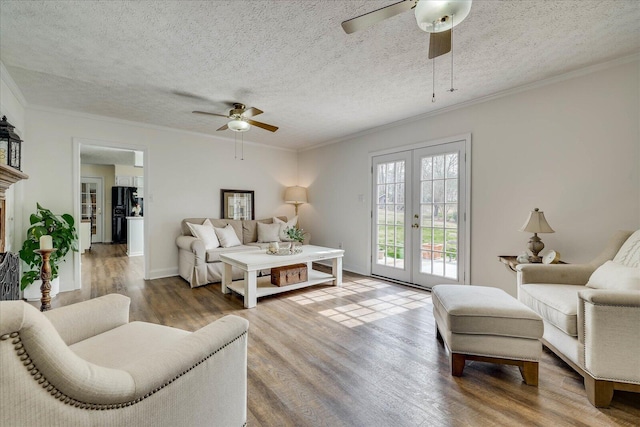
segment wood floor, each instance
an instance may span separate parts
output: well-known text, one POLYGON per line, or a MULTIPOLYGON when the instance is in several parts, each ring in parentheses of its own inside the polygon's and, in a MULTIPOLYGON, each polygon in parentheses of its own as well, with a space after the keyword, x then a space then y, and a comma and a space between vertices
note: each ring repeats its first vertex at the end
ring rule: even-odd
POLYGON ((540 365, 539 387, 525 386, 517 367, 473 362, 468 364, 462 377, 451 377, 446 352, 436 339, 430 293, 344 272, 344 287, 320 286, 260 299, 256 308, 245 310, 240 296, 221 294, 219 284, 192 289, 179 277, 147 281, 142 280, 142 258, 127 258, 123 245, 96 245, 82 257, 83 290, 60 294, 52 304, 56 307, 114 292, 132 297, 131 319, 148 321, 190 330, 195 330, 227 314, 235 314, 250 320, 248 352, 248 426, 487 426, 491 425, 574 426, 640 425, 640 395, 616 391, 610 409, 596 409, 588 403, 581 377, 546 349, 540 365))

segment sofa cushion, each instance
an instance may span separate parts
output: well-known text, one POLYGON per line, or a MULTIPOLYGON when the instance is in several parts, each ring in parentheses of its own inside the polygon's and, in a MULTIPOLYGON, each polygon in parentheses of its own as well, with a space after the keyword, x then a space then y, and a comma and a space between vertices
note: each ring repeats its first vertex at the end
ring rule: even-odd
POLYGON ((261 243, 276 242, 280 241, 279 233, 280 235, 280 224, 274 223, 269 224, 261 223, 257 224, 258 233, 258 237, 257 242, 261 243))
POLYGON ((247 243, 246 246, 254 247, 253 248, 254 250, 261 249, 268 249, 269 245, 269 243, 255 242, 250 242, 252 243, 247 243))
POLYGON ((218 262, 220 261, 220 254, 225 253, 241 252, 250 251, 255 251, 261 248, 255 246, 249 245, 240 245, 242 246, 237 246, 225 248, 226 247, 220 247, 206 251, 206 259, 205 257, 207 263, 218 262))
MULTIPOLYGON (((243 220, 219 219, 209 218, 209 220, 213 226, 213 227, 222 228, 229 224, 233 227, 239 239, 243 238, 242 237, 243 225, 242 226, 243 220)), ((181 223, 181 231, 182 235, 191 235, 191 231, 186 223, 201 224, 208 218, 184 218, 181 223)))
POLYGON ((294 216, 291 220, 285 221, 275 217, 273 218, 273 222, 280 225, 280 237, 280 241, 289 242, 293 240, 287 236, 286 232, 287 228, 294 228, 297 224, 298 216, 294 216))
POLYGON ((582 290, 589 289, 585 286, 556 284, 525 284, 520 286, 518 296, 520 300, 539 314, 547 321, 571 336, 577 337, 577 318, 578 292, 582 290))
POLYGON ((220 228, 214 227, 217 236, 220 242, 220 245, 225 248, 237 246, 243 245, 242 244, 237 235, 231 224, 227 224, 224 228, 220 228))
POLYGON ((640 268, 626 266, 613 261, 608 261, 593 272, 586 286, 595 289, 609 289, 632 290, 640 290, 640 268))
POLYGON ((203 241, 205 249, 212 249, 220 246, 220 244, 216 234, 214 228, 209 219, 206 219, 202 225, 197 224, 187 223, 192 235, 197 238, 203 241))
POLYGON ((614 257, 613 261, 628 267, 640 268, 640 229, 631 235, 625 242, 614 257))
MULTIPOLYGON (((243 244, 257 242, 258 238, 258 234, 257 225, 259 223, 270 224, 274 223, 273 218, 266 218, 268 219, 254 220, 242 220, 242 238, 243 244)), ((286 216, 281 216, 279 217, 275 217, 282 220, 286 220, 286 216)))

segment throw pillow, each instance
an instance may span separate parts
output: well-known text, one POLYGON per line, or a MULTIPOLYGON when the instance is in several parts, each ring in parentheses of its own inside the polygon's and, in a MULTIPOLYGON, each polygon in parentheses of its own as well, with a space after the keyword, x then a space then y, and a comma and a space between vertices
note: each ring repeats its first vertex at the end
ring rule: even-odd
POLYGON ((297 224, 298 216, 296 216, 286 222, 281 220, 277 217, 273 217, 273 221, 275 224, 279 224, 280 228, 279 232, 279 236, 281 241, 289 242, 293 240, 286 235, 286 229, 295 227, 297 224))
POLYGON ((640 268, 630 267, 611 261, 607 261, 592 273, 586 286, 591 288, 600 289, 635 290, 640 290, 640 268))
POLYGON ((206 250, 217 248, 220 244, 216 234, 213 226, 209 219, 206 219, 202 225, 187 223, 187 227, 188 226, 193 236, 203 241, 206 250))
POLYGON ((640 229, 631 235, 625 242, 620 249, 612 261, 630 267, 640 267, 640 229))
POLYGON ((257 242, 267 243, 270 242, 279 242, 280 240, 279 236, 280 232, 280 224, 274 223, 270 224, 257 222, 258 238, 257 242))
POLYGON ((229 223, 224 228, 220 228, 214 227, 215 232, 219 240, 222 247, 226 248, 228 247, 239 246, 242 244, 240 241, 233 228, 229 223))

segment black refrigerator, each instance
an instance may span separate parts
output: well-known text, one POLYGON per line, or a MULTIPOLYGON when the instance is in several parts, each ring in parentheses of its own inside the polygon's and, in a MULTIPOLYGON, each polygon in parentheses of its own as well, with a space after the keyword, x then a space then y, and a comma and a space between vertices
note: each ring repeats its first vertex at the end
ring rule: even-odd
MULTIPOLYGON (((133 209, 138 203, 142 208, 142 198, 138 198, 136 187, 130 187, 114 186, 112 189, 112 243, 127 243, 127 221, 126 217, 133 216, 133 209)), ((143 215, 141 211, 139 215, 143 215)))

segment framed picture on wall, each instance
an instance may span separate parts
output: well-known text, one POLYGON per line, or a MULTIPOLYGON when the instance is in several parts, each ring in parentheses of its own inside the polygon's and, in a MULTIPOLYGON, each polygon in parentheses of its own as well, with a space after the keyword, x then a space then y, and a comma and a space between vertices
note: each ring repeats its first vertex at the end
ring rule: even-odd
POLYGON ((254 202, 254 191, 246 190, 241 190, 221 189, 221 218, 224 219, 251 220, 255 219, 254 202))

